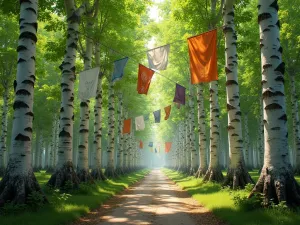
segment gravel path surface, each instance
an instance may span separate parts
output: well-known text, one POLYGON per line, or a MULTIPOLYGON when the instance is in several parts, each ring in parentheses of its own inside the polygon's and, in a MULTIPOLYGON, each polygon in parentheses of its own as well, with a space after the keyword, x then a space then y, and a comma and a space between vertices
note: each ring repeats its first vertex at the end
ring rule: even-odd
POLYGON ((186 191, 182 190, 164 175, 160 170, 156 169, 151 171, 143 180, 128 189, 122 193, 114 197, 108 201, 98 209, 90 213, 76 222, 75 225, 224 225, 225 223, 216 218, 212 213, 202 206, 195 200, 189 197, 186 191))

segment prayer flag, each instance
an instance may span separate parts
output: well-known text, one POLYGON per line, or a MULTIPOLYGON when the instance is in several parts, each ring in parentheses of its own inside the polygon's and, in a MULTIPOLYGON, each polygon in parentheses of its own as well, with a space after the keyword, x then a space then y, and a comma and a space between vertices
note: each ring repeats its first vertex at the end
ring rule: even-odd
POLYGON ((137 117, 135 118, 135 122, 136 130, 139 131, 144 130, 145 128, 144 117, 142 116, 137 117))
POLYGON ((166 153, 170 152, 172 143, 170 142, 166 142, 165 145, 165 151, 166 153))
POLYGON ((170 44, 152 49, 147 52, 147 55, 149 64, 149 68, 157 70, 166 70, 168 63, 168 57, 170 49, 170 44))
POLYGON ((123 130, 123 134, 128 133, 128 135, 131 131, 131 119, 128 119, 124 120, 123 130))
POLYGON ((143 149, 143 143, 144 142, 140 141, 139 146, 140 149, 143 149))
POLYGON ((202 82, 208 82, 218 80, 217 61, 217 29, 192 37, 188 39, 190 62, 191 84, 198 84, 202 82))
POLYGON ((165 120, 167 120, 169 118, 171 110, 171 105, 168 106, 164 108, 166 115, 165 116, 165 120))
POLYGON ((148 144, 149 147, 153 147, 153 142, 149 142, 149 146, 148 144))
POLYGON ((112 82, 114 82, 121 79, 122 78, 124 74, 124 70, 129 58, 127 57, 125 57, 125 58, 117 60, 114 63, 114 69, 112 77, 112 82))
POLYGON ((146 94, 146 96, 151 82, 152 77, 154 73, 154 71, 140 64, 139 64, 138 81, 137 86, 137 90, 139 94, 146 94))
POLYGON ((184 105, 185 105, 185 92, 186 88, 176 83, 176 89, 174 98, 173 102, 178 103, 184 105))
POLYGON ((79 77, 79 98, 84 101, 96 96, 98 80, 99 76, 100 69, 101 68, 98 67, 80 72, 79 77))
POLYGON ((155 123, 160 123, 161 115, 161 110, 156 110, 158 111, 154 111, 153 114, 155 119, 155 123))

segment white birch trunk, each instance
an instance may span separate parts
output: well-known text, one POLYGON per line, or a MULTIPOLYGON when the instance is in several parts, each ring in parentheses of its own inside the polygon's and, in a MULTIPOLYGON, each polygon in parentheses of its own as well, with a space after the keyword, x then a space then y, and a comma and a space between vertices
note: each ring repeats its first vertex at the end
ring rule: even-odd
POLYGON ((0 175, 1 177, 4 173, 5 167, 4 161, 5 155, 7 151, 6 140, 7 142, 7 126, 8 108, 8 101, 9 97, 8 95, 9 90, 7 82, 6 82, 4 86, 3 103, 2 111, 1 130, 2 131, 0 139, 0 175))
POLYGON ((203 86, 203 84, 199 84, 197 87, 197 94, 198 114, 198 124, 199 144, 199 160, 200 164, 197 172, 195 176, 198 178, 204 176, 207 170, 207 164, 206 145, 206 140, 207 142, 206 135, 206 126, 205 117, 206 117, 204 105, 203 86))
POLYGON ((212 181, 221 182, 223 179, 223 177, 221 169, 219 166, 219 162, 218 158, 219 158, 218 152, 219 146, 220 133, 219 128, 220 130, 219 114, 218 93, 218 81, 214 81, 210 82, 210 157, 209 166, 207 171, 203 179, 203 181, 212 181))
POLYGON ((31 161, 32 133, 33 109, 33 104, 35 77, 35 63, 37 34, 37 24, 38 0, 29 0, 27 1, 20 1, 20 34, 18 42, 18 49, 17 76, 15 82, 16 86, 15 93, 15 99, 13 104, 14 114, 13 125, 11 139, 11 145, 9 161, 3 177, 0 183, 0 208, 5 202, 9 201, 14 204, 26 204, 28 195, 35 191, 40 193, 43 197, 42 201, 45 202, 47 201, 42 192, 33 172, 31 161))
POLYGON ((292 168, 289 160, 288 147, 288 138, 286 108, 284 90, 284 80, 283 76, 285 71, 285 66, 282 60, 282 48, 280 44, 279 33, 279 29, 278 6, 277 1, 271 0, 259 0, 258 7, 258 19, 260 31, 261 63, 262 61, 262 78, 263 98, 264 116, 265 146, 264 165, 260 176, 255 186, 250 195, 250 197, 256 192, 263 193, 266 206, 271 203, 271 199, 273 203, 284 202, 289 206, 300 206, 300 187, 294 178, 292 168))
POLYGON ((197 165, 197 153, 195 145, 195 121, 194 96, 193 98, 194 94, 193 86, 190 83, 190 90, 189 101, 190 113, 189 111, 190 117, 189 124, 190 142, 191 160, 190 175, 195 175, 195 172, 196 174, 198 168, 197 165))
POLYGON ((117 157, 117 173, 119 174, 123 174, 123 137, 122 131, 123 125, 123 95, 120 91, 118 98, 119 99, 118 106, 118 131, 117 144, 118 148, 117 157))
POLYGON ((245 157, 244 155, 245 161, 245 166, 248 168, 250 168, 250 144, 249 139, 248 122, 248 115, 247 112, 244 116, 244 135, 245 133, 244 142, 245 142, 244 145, 245 157))
POLYGON ((64 187, 64 186, 67 181, 72 183, 74 188, 78 187, 79 180, 74 170, 72 159, 73 141, 73 132, 74 110, 74 92, 75 70, 75 66, 79 28, 79 20, 81 16, 86 10, 85 4, 76 10, 74 0, 64 0, 67 14, 67 38, 66 49, 64 59, 60 67, 62 72, 61 91, 61 102, 60 117, 59 136, 57 166, 56 171, 49 180, 48 185, 60 188, 64 187))
POLYGON ((260 107, 259 124, 259 129, 258 133, 259 135, 258 142, 259 160, 259 164, 260 170, 263 166, 264 158, 264 124, 263 111, 264 113, 263 104, 263 100, 261 96, 260 101, 260 107))
POLYGON ((245 165, 243 154, 243 145, 242 126, 241 122, 240 99, 238 79, 238 72, 237 68, 238 64, 237 50, 236 49, 237 37, 235 29, 234 18, 234 0, 225 0, 223 11, 223 16, 224 26, 223 30, 225 37, 225 53, 226 63, 225 67, 226 79, 227 104, 228 120, 228 131, 229 147, 230 161, 228 170, 227 175, 225 181, 225 185, 229 186, 234 189, 240 188, 244 188, 247 183, 253 183, 245 165))

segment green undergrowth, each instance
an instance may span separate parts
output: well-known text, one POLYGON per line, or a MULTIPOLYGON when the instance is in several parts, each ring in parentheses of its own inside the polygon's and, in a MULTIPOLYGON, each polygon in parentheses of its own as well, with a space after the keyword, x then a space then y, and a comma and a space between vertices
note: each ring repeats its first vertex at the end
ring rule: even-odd
MULTIPOLYGON (((6 210, 10 213, 0 215, 0 224, 3 225, 58 225, 67 224, 77 219, 83 215, 100 206, 104 202, 112 196, 120 192, 129 186, 143 178, 150 170, 142 170, 140 171, 131 173, 125 176, 121 176, 117 179, 108 180, 103 182, 97 182, 93 185, 81 184, 79 189, 76 191, 62 193, 57 190, 52 190, 47 187, 46 184, 51 175, 44 172, 36 173, 35 174, 50 203, 49 204, 39 208, 39 205, 36 205, 36 212, 32 208, 23 210, 21 205, 20 209, 13 206, 8 205, 6 210)), ((40 197, 37 195, 32 195, 33 200, 40 197)))
MULTIPOLYGON (((163 172, 172 180, 185 190, 202 205, 209 209, 211 211, 219 218, 229 224, 236 225, 300 225, 300 212, 294 212, 288 209, 283 205, 276 206, 274 205, 269 208, 260 208, 259 196, 250 200, 250 202, 247 198, 252 187, 251 186, 247 186, 246 190, 241 190, 233 191, 228 188, 222 188, 220 184, 208 182, 209 183, 202 183, 202 179, 196 179, 193 177, 188 177, 185 175, 169 169, 163 169, 163 172)), ((259 176, 257 171, 251 171, 250 174, 256 182, 259 176)), ((299 183, 300 177, 296 177, 299 183)))

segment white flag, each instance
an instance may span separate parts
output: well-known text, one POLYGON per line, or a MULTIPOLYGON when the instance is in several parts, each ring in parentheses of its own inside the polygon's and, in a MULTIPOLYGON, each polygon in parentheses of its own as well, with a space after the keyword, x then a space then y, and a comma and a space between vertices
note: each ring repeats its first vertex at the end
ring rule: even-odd
POLYGON ((168 63, 168 57, 170 49, 170 45, 166 45, 164 46, 158 47, 148 51, 147 53, 149 65, 149 68, 157 70, 166 70, 168 63))
POLYGON ((145 128, 144 116, 140 116, 135 118, 135 122, 136 130, 139 131, 144 130, 145 128))
POLYGON ((96 96, 97 89, 98 79, 100 69, 101 68, 98 67, 80 72, 79 83, 79 98, 82 100, 87 100, 91 98, 96 96))

